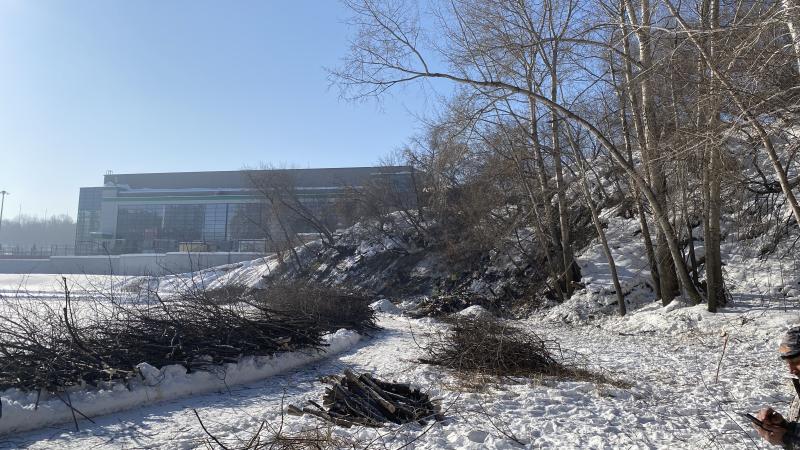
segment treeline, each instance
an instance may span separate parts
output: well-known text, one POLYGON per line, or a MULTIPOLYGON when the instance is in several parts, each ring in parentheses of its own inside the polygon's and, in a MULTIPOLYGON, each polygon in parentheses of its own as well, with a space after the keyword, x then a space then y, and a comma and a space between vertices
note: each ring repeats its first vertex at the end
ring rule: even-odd
MULTIPOLYGON (((774 242, 797 229, 800 213, 797 199, 800 97, 800 11, 796 0, 754 2, 617 0, 347 0, 355 32, 349 50, 331 76, 345 97, 355 100, 378 97, 402 85, 446 79, 455 86, 454 93, 442 101, 441 111, 402 156, 426 175, 420 193, 419 223, 453 224, 451 244, 458 255, 460 247, 488 241, 525 225, 534 231, 558 297, 569 298, 578 274, 573 256, 589 228, 601 239, 615 283, 615 267, 599 213, 606 206, 616 206, 619 213, 638 220, 651 268, 653 287, 665 306, 681 294, 694 303, 706 301, 711 312, 726 301, 720 246, 725 230, 735 229, 741 239, 773 233, 774 242)), ((620 314, 627 311, 617 282, 620 314)))
POLYGON ((29 250, 34 246, 40 247, 54 245, 65 246, 74 246, 76 231, 76 224, 72 217, 63 214, 51 216, 46 218, 26 215, 10 219, 4 219, 0 228, 0 244, 4 247, 18 247, 29 250))

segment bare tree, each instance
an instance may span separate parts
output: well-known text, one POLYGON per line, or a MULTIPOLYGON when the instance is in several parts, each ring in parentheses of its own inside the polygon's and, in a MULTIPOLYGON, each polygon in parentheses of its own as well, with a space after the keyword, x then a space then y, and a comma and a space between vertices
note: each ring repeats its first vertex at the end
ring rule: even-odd
POLYGON ((797 16, 800 16, 800 7, 797 2, 797 0, 782 0, 781 3, 787 27, 791 38, 795 56, 797 63, 797 69, 800 73, 800 21, 797 16))
MULTIPOLYGON (((331 73, 342 88, 345 95, 355 99, 378 95, 399 84, 422 79, 444 79, 468 86, 477 91, 496 97, 520 96, 533 99, 556 112, 561 118, 579 125, 595 139, 611 154, 618 165, 640 189, 650 203, 654 217, 662 235, 661 249, 668 248, 665 257, 672 260, 664 263, 678 267, 677 273, 687 294, 695 302, 700 302, 702 298, 690 278, 685 266, 678 240, 662 200, 662 191, 654 188, 637 169, 633 167, 611 139, 589 120, 563 104, 535 90, 531 90, 524 80, 492 77, 492 72, 486 73, 485 69, 496 64, 492 59, 483 59, 483 64, 477 66, 455 65, 452 71, 434 71, 425 54, 429 51, 420 43, 425 42, 422 27, 414 9, 407 2, 387 2, 371 0, 346 2, 355 14, 354 22, 358 27, 359 31, 342 68, 331 73)), ((672 293, 674 285, 662 280, 662 298, 672 293), (664 290, 665 282, 669 289, 664 290)), ((657 187, 660 180, 654 180, 657 187)))
POLYGON ((583 155, 583 151, 577 141, 573 136, 572 130, 567 130, 567 136, 572 147, 574 156, 581 174, 581 185, 583 198, 590 210, 592 220, 609 267, 609 270, 618 304, 618 311, 621 317, 627 313, 624 294, 619 279, 614 258, 612 253, 596 207, 593 200, 586 173, 587 173, 586 163, 583 155))
POLYGON ((306 195, 299 187, 292 169, 278 168, 268 165, 262 165, 259 171, 247 171, 250 184, 265 200, 269 208, 268 215, 274 219, 287 242, 294 242, 294 235, 304 229, 312 228, 320 236, 324 245, 332 247, 335 243, 332 226, 336 211, 335 203, 327 198, 319 198, 306 195))

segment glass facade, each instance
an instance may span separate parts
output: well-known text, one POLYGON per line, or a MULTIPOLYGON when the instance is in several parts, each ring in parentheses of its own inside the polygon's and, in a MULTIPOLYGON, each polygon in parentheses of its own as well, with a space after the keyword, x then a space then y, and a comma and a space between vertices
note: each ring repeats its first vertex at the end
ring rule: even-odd
POLYGON ((229 204, 210 204, 205 206, 203 221, 202 236, 202 241, 223 241, 228 240, 227 234, 228 222, 228 211, 231 209, 229 204))
POLYGON ((374 168, 282 169, 273 174, 263 170, 264 177, 284 177, 291 181, 289 196, 278 201, 259 192, 253 185, 262 171, 228 171, 128 174, 107 174, 104 178, 104 187, 81 188, 77 218, 76 253, 83 255, 111 253, 160 253, 178 251, 270 251, 281 246, 296 233, 311 234, 301 239, 311 238, 320 231, 321 225, 330 230, 350 225, 355 219, 355 204, 350 190, 376 183, 387 184, 394 188, 386 192, 411 190, 411 172, 405 167, 374 168))
MULTIPOLYGON (((342 221, 338 214, 337 207, 341 201, 338 196, 307 195, 298 198, 302 211, 308 211, 301 214, 312 216, 329 229, 334 230, 345 225, 342 221)), ((313 233, 317 231, 311 223, 300 215, 294 214, 287 215, 291 220, 291 226, 294 231, 300 233, 313 233)))
POLYGON ((103 250, 92 233, 97 233, 100 228, 100 218, 102 203, 103 187, 80 188, 78 212, 76 227, 76 246, 75 251, 77 255, 85 255, 101 253, 103 250))
POLYGON ((169 252, 181 250, 181 244, 196 244, 190 248, 210 251, 236 251, 240 240, 260 239, 264 237, 261 205, 248 203, 214 203, 212 204, 143 204, 119 205, 118 209, 115 253, 169 252))

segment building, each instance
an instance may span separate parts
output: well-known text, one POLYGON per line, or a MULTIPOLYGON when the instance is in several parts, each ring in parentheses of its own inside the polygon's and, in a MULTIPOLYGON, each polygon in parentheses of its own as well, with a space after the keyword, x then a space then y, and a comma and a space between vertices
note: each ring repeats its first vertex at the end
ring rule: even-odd
POLYGON ((291 192, 300 202, 333 229, 350 224, 337 205, 346 193, 375 182, 388 182, 401 191, 411 192, 412 171, 407 167, 361 167, 355 168, 259 170, 128 174, 106 174, 102 187, 85 187, 80 189, 75 249, 77 255, 140 253, 162 253, 178 251, 206 252, 223 251, 269 251, 272 239, 280 234, 314 233, 314 226, 296 218, 279 223, 258 180, 279 178, 291 185, 291 192))

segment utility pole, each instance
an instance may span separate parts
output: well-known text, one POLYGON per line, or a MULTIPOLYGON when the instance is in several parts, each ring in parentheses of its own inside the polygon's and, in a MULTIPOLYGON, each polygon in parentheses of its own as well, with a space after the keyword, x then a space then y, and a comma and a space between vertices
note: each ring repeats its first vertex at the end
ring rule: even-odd
POLYGON ((2 229, 2 221, 4 205, 4 202, 6 195, 10 195, 10 193, 4 190, 0 192, 0 229, 2 229))

